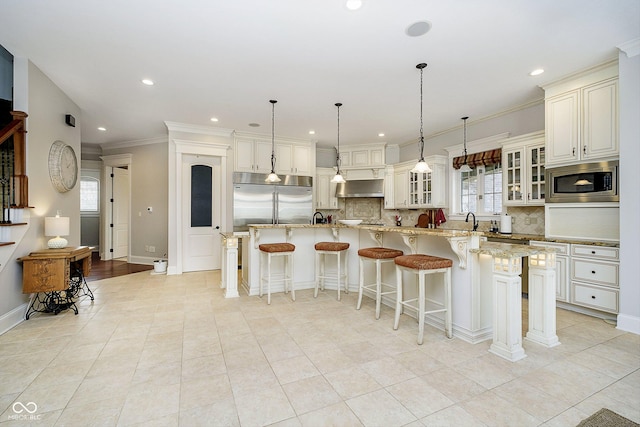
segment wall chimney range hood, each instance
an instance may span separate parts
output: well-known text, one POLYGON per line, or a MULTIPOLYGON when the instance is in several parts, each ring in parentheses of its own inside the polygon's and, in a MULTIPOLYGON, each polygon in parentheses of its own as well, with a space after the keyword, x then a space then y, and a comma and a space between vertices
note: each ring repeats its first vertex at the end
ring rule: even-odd
POLYGON ((364 180, 349 180, 343 183, 337 184, 336 191, 336 197, 341 198, 349 198, 364 197, 373 198, 375 197, 380 198, 384 197, 384 179, 368 179, 364 180))

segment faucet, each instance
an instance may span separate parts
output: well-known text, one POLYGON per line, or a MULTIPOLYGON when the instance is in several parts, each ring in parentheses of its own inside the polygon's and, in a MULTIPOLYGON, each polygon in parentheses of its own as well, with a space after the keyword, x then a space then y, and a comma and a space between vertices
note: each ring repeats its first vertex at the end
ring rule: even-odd
POLYGON ((318 211, 316 211, 313 216, 313 220, 312 222, 313 224, 324 223, 324 217, 322 213, 318 211), (320 217, 320 221, 318 222, 317 218, 315 217, 319 215, 320 217))
POLYGON ((473 217, 473 223, 472 221, 473 226, 472 231, 476 231, 478 227, 479 224, 478 223, 476 220, 475 214, 471 212, 469 212, 466 217, 465 222, 469 222, 469 215, 472 215, 473 217))

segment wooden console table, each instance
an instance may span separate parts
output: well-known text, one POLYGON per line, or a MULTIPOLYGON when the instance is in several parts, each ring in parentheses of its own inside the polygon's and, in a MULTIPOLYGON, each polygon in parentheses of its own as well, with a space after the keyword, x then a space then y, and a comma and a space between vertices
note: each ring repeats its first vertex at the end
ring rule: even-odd
POLYGON ((17 259, 23 263, 23 292, 32 294, 25 316, 27 320, 32 312, 52 312, 56 314, 65 309, 72 308, 77 315, 78 311, 74 301, 80 295, 88 295, 93 301, 94 297, 84 278, 90 274, 91 266, 91 248, 87 246, 79 246, 56 249, 47 249, 33 252, 28 255, 17 259))

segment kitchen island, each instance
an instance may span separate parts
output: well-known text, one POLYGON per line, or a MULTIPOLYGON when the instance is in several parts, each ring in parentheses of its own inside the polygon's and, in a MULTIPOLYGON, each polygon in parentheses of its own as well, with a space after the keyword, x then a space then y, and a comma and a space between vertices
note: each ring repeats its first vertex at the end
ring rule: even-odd
MULTIPOLYGON (((514 327, 501 323, 497 328, 494 321, 507 322, 512 320, 496 314, 496 303, 508 307, 513 303, 514 295, 520 296, 520 270, 515 267, 508 271, 509 283, 504 286, 509 289, 509 297, 496 299, 497 291, 493 284, 496 276, 501 274, 495 260, 510 259, 513 266, 519 262, 523 256, 530 256, 553 253, 545 248, 505 244, 497 253, 495 248, 491 251, 484 240, 483 233, 467 231, 408 227, 392 227, 375 225, 309 224, 286 225, 249 225, 249 238, 243 240, 243 262, 247 262, 247 274, 243 276, 242 285, 249 295, 258 295, 259 281, 259 243, 289 242, 296 246, 294 257, 294 282, 297 289, 310 289, 314 287, 315 271, 315 256, 314 243, 321 241, 338 241, 350 243, 347 260, 349 266, 348 285, 350 291, 357 291, 359 278, 358 248, 382 246, 403 250, 405 254, 422 253, 452 259, 452 301, 453 335, 472 344, 492 339, 496 342, 495 332, 508 327, 511 333, 514 327)), ((514 361, 525 356, 521 347, 521 340, 514 343, 510 338, 507 351, 495 351, 500 356, 514 361)), ((440 313, 427 316, 426 322, 435 327, 444 330, 444 319, 440 313)), ((550 328, 545 320, 544 330, 545 338, 536 340, 536 333, 531 334, 532 340, 548 346, 554 345, 553 338, 546 337, 550 328)), ((383 281, 395 284, 395 272, 388 268, 383 274, 383 281)), ((416 295, 416 287, 410 285, 402 291, 410 298, 416 295)), ((546 313, 551 308, 555 309, 555 300, 551 301, 546 298, 543 304, 546 313)), ((396 299, 385 297, 382 304, 394 307, 396 299)), ((555 271, 554 263, 545 261, 545 271, 555 271)), ((547 288, 549 280, 548 274, 542 278, 547 288)), ((327 289, 335 289, 336 284, 328 282, 327 289)), ((275 286, 272 292, 283 292, 275 286)), ((415 316, 415 312, 407 310, 407 314, 415 316)), ((555 319, 553 319, 553 333, 555 337, 555 319)), ((430 280, 442 280, 439 276, 430 280)), ((436 294, 434 300, 442 297, 436 294)))

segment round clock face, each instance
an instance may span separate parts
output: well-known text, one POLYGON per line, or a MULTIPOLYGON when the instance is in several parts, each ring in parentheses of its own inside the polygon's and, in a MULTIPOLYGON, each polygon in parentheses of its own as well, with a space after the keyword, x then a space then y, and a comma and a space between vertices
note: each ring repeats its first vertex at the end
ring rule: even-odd
POLYGON ((52 183, 58 192, 66 192, 74 188, 77 181, 78 170, 77 159, 73 148, 61 141, 55 141, 50 148, 49 157, 49 172, 52 183))

